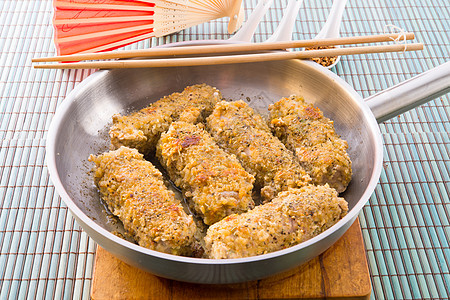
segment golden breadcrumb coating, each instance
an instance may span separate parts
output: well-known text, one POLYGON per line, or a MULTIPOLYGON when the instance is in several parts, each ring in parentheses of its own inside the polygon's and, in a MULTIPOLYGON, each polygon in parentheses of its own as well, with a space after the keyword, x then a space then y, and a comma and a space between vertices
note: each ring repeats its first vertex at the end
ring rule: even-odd
POLYGON ((352 177, 351 160, 347 153, 348 144, 336 134, 333 121, 325 117, 320 109, 306 102, 303 98, 294 95, 287 98, 283 98, 277 102, 269 106, 270 116, 270 126, 277 137, 285 144, 287 148, 294 152, 300 163, 312 178, 314 184, 319 185, 328 184, 339 192, 345 191, 352 177))
POLYGON ((112 149, 116 149, 121 146, 125 146, 138 149, 142 153, 146 154, 155 150, 156 145, 161 133, 166 131, 171 123, 178 120, 193 123, 202 122, 204 118, 210 114, 214 106, 222 97, 220 92, 216 88, 203 84, 199 84, 186 87, 182 92, 178 92, 164 97, 141 110, 125 116, 119 114, 113 115, 113 123, 109 132, 111 140, 112 149))
POLYGON ((328 186, 319 186, 310 185, 297 189, 290 189, 281 193, 269 203, 255 207, 254 209, 240 215, 231 215, 209 227, 205 239, 205 250, 209 258, 218 259, 240 258, 264 254, 287 248, 305 241, 321 233, 339 221, 348 212, 348 204, 343 198, 339 198, 336 191, 328 186))
POLYGON ((254 203, 251 197, 254 179, 252 175, 248 174, 233 155, 229 155, 217 145, 205 130, 196 125, 184 122, 173 122, 166 133, 162 134, 157 146, 156 154, 162 164, 168 172, 171 179, 183 192, 193 210, 204 219, 205 224, 210 225, 233 213, 241 213, 253 208, 254 203))
POLYGON ((158 251, 176 255, 195 256, 199 253, 200 247, 196 237, 198 231, 192 216, 186 214, 179 200, 177 200, 172 192, 168 190, 163 181, 162 174, 149 162, 144 160, 142 155, 137 150, 121 146, 119 149, 96 156, 92 155, 88 159, 96 164, 94 178, 102 198, 106 203, 110 211, 122 221, 125 229, 141 246, 158 251))
POLYGON ((291 187, 301 187, 307 185, 311 180, 290 151, 285 147, 283 143, 271 134, 270 130, 260 115, 256 114, 253 109, 244 102, 240 100, 235 102, 222 101, 217 104, 213 112, 207 119, 207 123, 208 129, 214 139, 220 146, 236 156, 247 171, 255 177, 256 183, 261 188, 261 195, 265 202, 273 198, 281 191, 286 190, 291 187))

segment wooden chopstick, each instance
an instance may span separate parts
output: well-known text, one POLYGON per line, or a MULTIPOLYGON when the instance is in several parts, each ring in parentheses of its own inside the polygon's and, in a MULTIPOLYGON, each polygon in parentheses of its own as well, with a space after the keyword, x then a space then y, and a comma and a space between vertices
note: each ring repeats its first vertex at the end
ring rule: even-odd
POLYGON ((401 44, 374 46, 368 46, 314 50, 287 52, 277 52, 253 54, 232 55, 222 56, 215 56, 180 58, 155 59, 143 60, 128 60, 106 61, 83 62, 77 63, 68 63, 35 65, 34 68, 45 69, 102 69, 125 68, 167 67, 186 66, 211 65, 256 62, 295 59, 303 59, 321 57, 329 57, 349 55, 375 53, 398 52, 423 50, 423 43, 412 43, 410 44, 401 44))
POLYGON ((392 34, 387 34, 347 37, 327 39, 316 39, 293 41, 258 43, 227 44, 211 45, 192 46, 161 48, 154 48, 139 50, 109 51, 109 52, 77 54, 60 56, 37 58, 33 58, 31 62, 53 62, 70 61, 95 60, 107 59, 130 58, 164 56, 220 53, 269 50, 278 50, 292 48, 317 47, 322 46, 331 46, 355 44, 385 42, 392 41, 401 38, 408 40, 414 39, 414 33, 408 33, 401 34, 396 33, 392 34))

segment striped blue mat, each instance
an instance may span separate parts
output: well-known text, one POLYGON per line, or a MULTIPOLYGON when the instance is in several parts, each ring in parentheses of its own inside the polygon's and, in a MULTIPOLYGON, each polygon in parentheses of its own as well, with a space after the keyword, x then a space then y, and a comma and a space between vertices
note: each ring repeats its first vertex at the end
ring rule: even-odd
MULTIPOLYGON (((78 226, 57 194, 49 178, 45 160, 45 144, 48 128, 57 107, 74 87, 93 72, 88 70, 68 71, 37 71, 31 67, 31 57, 54 55, 52 36, 52 2, 48 0, 1 0, 0 5, 0 243, 0 299, 46 298, 51 299, 89 299, 95 244, 78 226)), ((384 142, 384 166, 378 186, 360 215, 373 289, 371 299, 444 299, 450 297, 449 247, 450 187, 449 171, 450 167, 450 109, 449 96, 445 95, 380 125, 384 142)), ((425 44, 425 51, 397 54, 377 54, 343 57, 340 64, 333 70, 355 88, 362 97, 366 97, 449 60, 450 38, 450 12, 448 0, 357 1, 349 0, 344 14, 341 35, 346 36, 382 33, 386 25, 391 24, 416 33, 416 40, 425 44)), ((139 49, 177 41, 205 39, 227 39, 226 20, 219 20, 188 29, 167 37, 142 41, 126 47, 126 49, 139 49)), ((299 13, 293 35, 294 39, 313 38, 324 23, 331 5, 331 0, 305 0, 299 13)), ((264 41, 272 34, 282 16, 287 0, 276 0, 254 35, 254 42, 264 41)), ((244 0, 247 16, 257 4, 257 0, 244 0)))

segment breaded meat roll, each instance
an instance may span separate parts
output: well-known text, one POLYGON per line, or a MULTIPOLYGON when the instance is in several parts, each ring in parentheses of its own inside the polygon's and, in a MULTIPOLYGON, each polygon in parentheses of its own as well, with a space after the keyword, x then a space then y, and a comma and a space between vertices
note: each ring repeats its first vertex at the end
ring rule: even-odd
POLYGON ((207 119, 207 127, 214 139, 220 146, 236 156, 247 171, 254 176, 256 185, 261 188, 261 195, 264 201, 268 201, 274 198, 280 192, 291 188, 306 186, 311 180, 290 151, 285 147, 283 143, 271 134, 270 130, 260 115, 259 115, 250 107, 244 102, 240 100, 235 102, 222 101, 217 104, 213 112, 207 119))
POLYGON ((254 204, 251 196, 254 180, 253 176, 247 173, 234 156, 227 153, 218 146, 207 132, 199 126, 184 122, 173 122, 166 133, 162 134, 157 146, 156 154, 160 161, 167 171, 171 179, 183 192, 191 207, 198 215, 202 217, 205 224, 210 225, 233 213, 241 213, 253 208, 254 204))
POLYGON ((239 258, 260 255, 287 248, 305 241, 321 233, 339 221, 348 212, 348 204, 343 198, 339 198, 336 191, 328 186, 319 186, 310 185, 297 189, 290 189, 281 193, 270 202, 256 207, 246 213, 239 215, 231 215, 209 227, 205 239, 205 250, 209 258, 220 259, 239 258))
POLYGON ((347 153, 348 143, 336 134, 333 121, 325 117, 320 109, 312 105, 305 102, 303 98, 294 95, 287 98, 283 98, 269 107, 270 115, 270 126, 277 137, 285 144, 287 148, 294 152, 300 163, 308 173, 316 185, 323 185, 327 183, 339 192, 345 191, 352 177, 351 160, 347 153))
POLYGON ((135 149, 120 147, 119 149, 96 156, 92 155, 88 159, 96 164, 94 179, 102 197, 111 212, 122 221, 125 229, 141 246, 158 251, 176 255, 195 256, 199 253, 200 248, 196 238, 198 232, 192 216, 186 214, 179 200, 177 200, 172 192, 168 190, 163 181, 162 174, 149 162, 144 160, 142 155, 135 149))
POLYGON ((109 132, 111 140, 112 149, 116 149, 121 146, 125 146, 138 149, 141 153, 146 154, 155 150, 156 145, 161 133, 166 131, 172 122, 180 120, 193 123, 200 122, 212 112, 214 106, 222 97, 220 92, 215 88, 204 84, 200 84, 186 87, 182 92, 175 93, 164 97, 141 110, 128 115, 123 116, 119 114, 113 115, 113 123, 109 132))

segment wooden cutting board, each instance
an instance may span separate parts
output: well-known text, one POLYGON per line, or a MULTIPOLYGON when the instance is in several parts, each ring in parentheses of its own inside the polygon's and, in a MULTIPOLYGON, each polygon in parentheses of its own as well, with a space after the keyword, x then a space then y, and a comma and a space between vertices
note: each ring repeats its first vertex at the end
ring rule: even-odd
POLYGON ((93 273, 91 296, 93 300, 115 299, 239 299, 368 299, 371 292, 371 285, 366 256, 359 222, 357 219, 346 233, 328 250, 309 262, 290 271, 265 279, 238 284, 220 285, 212 285, 192 284, 161 278, 131 266, 121 261, 100 247, 97 248, 93 273))

